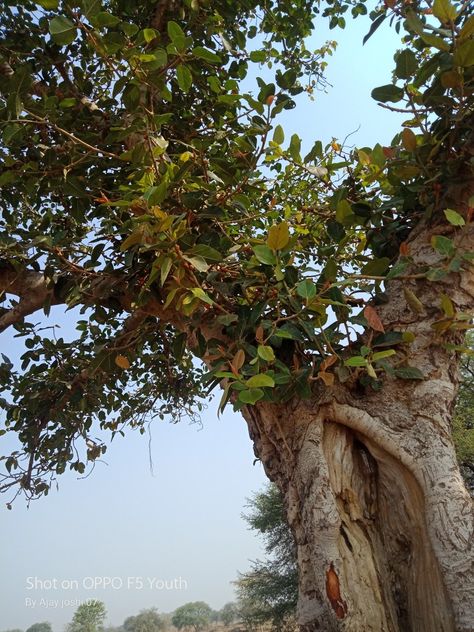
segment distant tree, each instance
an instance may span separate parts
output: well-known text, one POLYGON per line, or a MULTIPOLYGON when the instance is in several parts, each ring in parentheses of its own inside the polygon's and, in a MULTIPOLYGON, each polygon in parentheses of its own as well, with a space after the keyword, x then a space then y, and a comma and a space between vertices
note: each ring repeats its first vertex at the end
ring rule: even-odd
POLYGON ((474 491, 474 335, 471 333, 466 336, 466 346, 470 348, 473 353, 466 353, 461 356, 460 367, 460 378, 461 376, 453 421, 453 437, 460 466, 467 486, 472 494, 474 491))
POLYGON ((219 612, 219 618, 222 623, 227 626, 231 624, 237 617, 238 605, 234 602, 230 602, 225 604, 219 612))
POLYGON ((218 623, 220 619, 220 612, 211 608, 210 618, 210 622, 213 623, 218 623))
POLYGON ((254 562, 249 572, 241 574, 236 582, 237 592, 239 600, 239 616, 249 628, 268 622, 276 629, 280 629, 295 615, 298 591, 298 579, 295 543, 289 527, 286 521, 281 494, 275 485, 269 485, 264 491, 256 494, 249 502, 250 513, 243 516, 251 528, 259 533, 264 539, 267 559, 254 562))
POLYGON ((96 600, 90 600, 80 605, 74 614, 72 622, 67 627, 67 632, 102 632, 104 629, 103 623, 106 616, 106 609, 103 602, 96 600))
POLYGON ((27 632, 53 632, 51 624, 48 622, 43 622, 39 623, 36 623, 29 627, 26 631, 27 632))
POLYGON ((150 608, 152 609, 143 610, 137 615, 128 617, 125 621, 122 627, 125 632, 159 632, 164 629, 165 625, 162 619, 155 608, 150 608))
POLYGON ((208 626, 211 620, 212 610, 209 605, 201 601, 197 601, 195 602, 190 602, 178 608, 174 613, 172 617, 172 624, 180 630, 184 628, 191 628, 196 632, 208 626))

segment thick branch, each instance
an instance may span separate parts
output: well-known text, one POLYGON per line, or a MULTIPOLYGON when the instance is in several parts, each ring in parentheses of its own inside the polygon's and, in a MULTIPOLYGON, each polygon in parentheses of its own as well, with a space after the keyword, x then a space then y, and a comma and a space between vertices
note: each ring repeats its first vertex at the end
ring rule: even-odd
POLYGON ((58 304, 62 302, 55 297, 54 289, 42 273, 30 270, 16 270, 11 266, 0 266, 0 297, 3 298, 5 294, 13 294, 19 298, 19 303, 7 311, 0 317, 0 332, 38 310, 47 304, 51 305, 58 304))

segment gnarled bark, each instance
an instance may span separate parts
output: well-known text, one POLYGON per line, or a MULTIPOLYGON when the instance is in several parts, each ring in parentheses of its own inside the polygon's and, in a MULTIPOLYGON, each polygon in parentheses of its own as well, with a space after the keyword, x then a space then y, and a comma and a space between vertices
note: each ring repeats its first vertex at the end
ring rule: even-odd
MULTIPOLYGON (((472 504, 460 478, 452 445, 442 433, 427 432, 425 447, 408 437, 403 443, 395 432, 383 429, 384 417, 391 412, 383 406, 375 419, 359 406, 334 402, 318 406, 318 411, 308 402, 282 411, 268 405, 247 415, 252 437, 269 475, 285 493, 289 520, 297 542, 300 572, 299 620, 306 630, 394 631, 399 632, 466 631, 474 629, 474 530, 472 504)), ((413 422, 430 425, 424 417, 413 422)), ((407 433, 407 428, 400 428, 399 435, 407 433)))
MULTIPOLYGON (((469 266, 459 274, 451 275, 442 283, 431 284, 424 279, 412 279, 410 288, 423 306, 423 313, 413 313, 400 281, 392 281, 388 288, 389 302, 378 311, 387 331, 411 331, 417 336, 407 352, 409 364, 421 370, 425 380, 402 380, 386 376, 382 392, 360 391, 352 385, 339 385, 315 395, 311 402, 293 401, 283 407, 262 403, 246 410, 245 415, 256 451, 268 474, 285 494, 288 519, 297 540, 300 575, 299 621, 305 630, 368 632, 472 632, 474 628, 474 506, 460 476, 450 432, 450 419, 457 386, 457 355, 444 344, 449 340, 433 330, 432 323, 441 318, 440 293, 447 294, 458 311, 472 309, 474 292, 473 270, 469 266)), ((439 257, 430 245, 430 233, 425 228, 412 237, 410 250, 416 265, 440 265, 439 257)), ((474 230, 471 226, 454 238, 459 249, 468 250, 474 246, 474 230)))

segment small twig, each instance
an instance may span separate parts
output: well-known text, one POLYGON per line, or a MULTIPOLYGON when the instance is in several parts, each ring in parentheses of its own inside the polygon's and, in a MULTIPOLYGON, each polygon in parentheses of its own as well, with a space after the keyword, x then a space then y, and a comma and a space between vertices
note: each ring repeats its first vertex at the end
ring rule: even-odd
POLYGON ((32 121, 25 119, 20 119, 15 122, 22 123, 26 122, 31 123, 35 123, 48 126, 54 129, 58 132, 71 139, 72 141, 81 145, 93 152, 117 159, 120 159, 118 155, 100 148, 91 145, 85 141, 77 137, 73 134, 51 122, 38 116, 31 112, 26 110, 29 116, 31 116, 36 120, 32 121))

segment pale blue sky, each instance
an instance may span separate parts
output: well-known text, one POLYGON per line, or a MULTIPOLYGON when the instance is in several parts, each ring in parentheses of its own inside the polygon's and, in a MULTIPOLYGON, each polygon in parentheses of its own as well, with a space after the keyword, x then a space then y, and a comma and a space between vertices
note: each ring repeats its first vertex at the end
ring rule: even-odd
MULTIPOLYGON (((10 512, 1 505, 0 536, 1 541, 0 630, 17 627, 25 629, 34 622, 46 620, 52 622, 54 632, 60 632, 73 615, 75 606, 66 602, 97 597, 107 604, 109 624, 120 625, 125 617, 153 605, 165 613, 187 601, 203 599, 216 609, 233 598, 232 580, 249 566, 249 560, 261 555, 260 544, 240 516, 247 497, 263 486, 265 478, 260 464, 253 465, 254 456, 244 421, 229 410, 218 420, 212 403, 203 415, 203 429, 194 425, 157 423, 153 427, 152 451, 155 476, 150 473, 148 458, 148 439, 132 433, 113 442, 106 456, 107 465, 99 464, 87 480, 78 480, 69 473, 60 479, 60 490, 26 508, 20 498, 10 512), (77 580, 79 589, 28 589, 34 577, 40 580, 77 580), (86 589, 94 577, 114 577, 117 589, 86 589), (150 589, 148 581, 180 579, 182 589, 150 589), (46 607, 41 600, 59 600, 51 607, 46 607), (25 605, 26 598, 36 600, 36 606, 25 605), (144 585, 140 590, 137 580, 127 578, 142 578, 144 585)), ((371 88, 390 82, 393 56, 400 38, 387 28, 381 28, 362 49, 361 42, 369 27, 369 19, 359 18, 343 32, 320 29, 308 46, 316 48, 326 38, 339 39, 340 46, 328 65, 327 78, 333 85, 326 94, 317 93, 315 102, 299 97, 297 109, 285 113, 281 121, 288 138, 295 131, 302 137, 305 150, 317 139, 328 141, 334 136, 341 140, 359 127, 351 142, 360 146, 382 142, 388 144, 399 128, 400 117, 380 108, 370 97, 371 88)), ((13 356, 19 351, 7 333, 0 336, 0 349, 13 356)), ((70 318, 64 331, 74 326, 70 318)))

